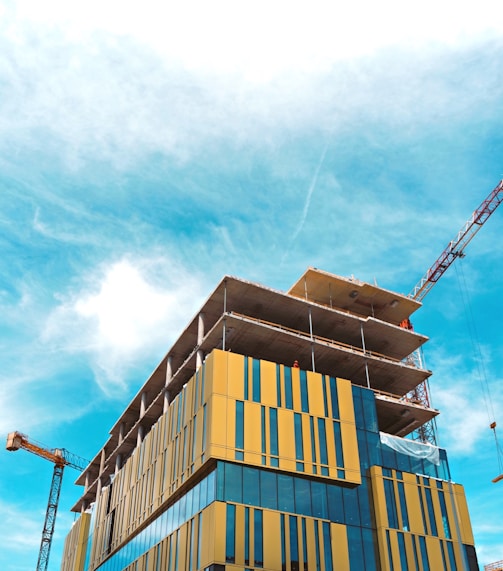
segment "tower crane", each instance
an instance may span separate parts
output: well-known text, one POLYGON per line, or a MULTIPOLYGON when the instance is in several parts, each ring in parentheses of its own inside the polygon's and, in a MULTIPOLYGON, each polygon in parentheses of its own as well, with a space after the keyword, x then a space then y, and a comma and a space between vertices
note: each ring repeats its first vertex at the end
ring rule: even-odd
POLYGON ((36 571, 46 571, 48 564, 60 494, 62 482, 63 472, 65 466, 69 466, 79 471, 83 471, 90 462, 62 448, 50 449, 43 447, 29 440, 27 435, 17 432, 10 432, 7 437, 6 449, 10 451, 16 451, 20 449, 24 449, 54 463, 54 467, 41 542, 37 564, 36 571))
MULTIPOLYGON (((460 230, 457 235, 447 246, 410 293, 409 297, 421 302, 455 260, 465 256, 464 250, 491 215, 503 201, 503 178, 475 211, 460 230)), ((430 407, 428 384, 426 381, 414 389, 412 397, 426 407, 430 407)), ((433 420, 419 428, 419 440, 435 444, 435 430, 433 420)), ((412 327, 407 319, 401 326, 408 328, 412 327)), ((491 422, 490 427, 495 433, 496 422, 491 422)), ((492 480, 498 481, 503 479, 503 474, 492 480)), ((496 439, 497 449, 499 447, 496 439)))

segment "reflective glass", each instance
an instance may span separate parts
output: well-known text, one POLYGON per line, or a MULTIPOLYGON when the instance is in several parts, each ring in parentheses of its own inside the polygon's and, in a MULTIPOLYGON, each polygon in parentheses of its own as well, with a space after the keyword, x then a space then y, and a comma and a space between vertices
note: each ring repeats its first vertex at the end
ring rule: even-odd
POLYGON ((438 534, 432 498, 431 492, 430 488, 425 488, 425 493, 426 497, 430 523, 431 533, 432 535, 437 536, 438 534))
POLYGON ((281 391, 281 378, 280 371, 281 373, 281 368, 279 364, 277 364, 276 367, 276 384, 277 402, 277 406, 280 407, 282 406, 281 391))
POLYGON ((350 569, 365 570, 364 553, 360 529, 354 526, 348 525, 347 530, 348 545, 350 564, 350 569))
POLYGON ((451 539, 451 534, 448 517, 446 506, 445 499, 443 491, 439 490, 438 492, 441 509, 443 526, 445 535, 447 539, 451 539))
POLYGON ((321 571, 320 551, 319 538, 319 529, 318 522, 316 521, 314 522, 315 542, 315 553, 316 567, 316 571, 321 571))
POLYGON ((324 418, 318 418, 318 433, 319 437, 320 457, 320 462, 325 465, 329 464, 328 463, 327 449, 326 432, 326 426, 324 418))
POLYGON ((254 550, 255 566, 262 568, 263 566, 263 514, 261 510, 254 509, 254 550))
POLYGON ((375 531, 367 528, 362 528, 361 532, 365 563, 364 567, 365 571, 377 571, 377 564, 378 554, 376 553, 377 539, 375 531))
POLYGON ((313 516, 319 518, 328 519, 328 506, 326 490, 326 485, 321 482, 311 481, 312 508, 313 516))
POLYGON ((249 358, 245 356, 244 361, 244 399, 247 400, 249 399, 249 362, 248 364, 249 358))
POLYGON ((289 516, 290 555, 291 567, 291 571, 298 571, 299 569, 298 532, 297 517, 293 516, 289 516))
POLYGON ((242 491, 242 467, 231 463, 225 463, 225 500, 238 503, 242 503, 243 498, 242 491))
POLYGON ((261 388, 260 365, 260 361, 256 359, 253 359, 253 363, 252 368, 253 368, 252 383, 252 399, 254 402, 261 403, 261 388))
POLYGON ((333 429, 334 437, 336 452, 336 465, 340 467, 344 467, 344 461, 342 443, 340 424, 338 421, 333 421, 333 429))
POLYGON ((295 437, 296 460, 304 460, 303 449, 303 444, 302 423, 302 419, 300 414, 296 413, 294 415, 295 437))
POLYGON ((285 393, 285 408, 292 410, 293 408, 293 396, 292 385, 291 368, 287 367, 284 367, 284 371, 285 393))
POLYGON ((236 507, 232 504, 227 504, 226 509, 226 562, 231 563, 235 563, 235 513, 236 507))
POLYGON ((323 544, 325 565, 324 568, 325 571, 333 571, 333 563, 332 556, 331 543, 330 524, 326 522, 322 522, 323 538, 323 544))
POLYGON ((344 507, 342 493, 342 488, 338 486, 334 485, 327 485, 328 506, 329 510, 329 519, 334 522, 341 523, 345 522, 344 515, 344 507))
POLYGON ((261 506, 265 508, 273 509, 277 509, 277 501, 278 497, 277 490, 277 476, 275 472, 270 472, 266 470, 262 470, 260 474, 260 480, 261 506))
POLYGON ((335 419, 339 419, 340 417, 338 401, 338 396, 336 380, 334 377, 330 377, 330 391, 332 410, 332 417, 335 419))
POLYGON ((429 563, 426 545, 425 539, 423 536, 419 536, 420 549, 421 553, 421 559, 424 571, 430 571, 429 563))
POLYGON ((295 511, 295 504, 294 485, 292 477, 284 474, 278 474, 278 509, 282 511, 294 513, 295 511))
POLYGON ((390 528, 398 529, 398 521, 394 490, 393 482, 392 480, 384 479, 384 485, 387 511, 388 515, 388 524, 390 528))
POLYGON ((244 545, 244 553, 245 565, 249 565, 249 557, 250 535, 250 529, 249 520, 250 508, 246 507, 245 510, 245 522, 244 545))
POLYGON ((279 456, 278 447, 278 428, 277 409, 273 408, 270 408, 270 454, 275 456, 279 456))
POLYGON ((244 449, 244 401, 236 401, 235 418, 235 448, 242 450, 244 449))
POLYGON ((365 424, 364 420, 363 407, 361 395, 361 388, 352 384, 352 392, 354 408, 355 417, 355 421, 357 429, 365 429, 365 424))
POLYGON ((305 370, 300 370, 300 382, 301 404, 301 408, 302 412, 309 412, 308 392, 307 383, 307 374, 305 370))
POLYGON ((400 560, 402 569, 408 569, 408 566, 406 553, 404 535, 398 531, 397 535, 400 558, 400 560))
POLYGON ((309 480, 301 478, 295 478, 294 484, 295 492, 295 501, 296 509, 297 513, 309 516, 313 515, 312 514, 311 503, 311 495, 310 484, 309 480))
POLYGON ((405 531, 409 531, 409 524, 408 513, 405 494, 404 483, 402 482, 397 482, 398 488, 402 521, 402 529, 405 531))
POLYGON ((259 478, 259 470, 255 468, 251 468, 243 465, 243 503, 247 505, 258 506, 260 505, 260 487, 258 486, 259 478))

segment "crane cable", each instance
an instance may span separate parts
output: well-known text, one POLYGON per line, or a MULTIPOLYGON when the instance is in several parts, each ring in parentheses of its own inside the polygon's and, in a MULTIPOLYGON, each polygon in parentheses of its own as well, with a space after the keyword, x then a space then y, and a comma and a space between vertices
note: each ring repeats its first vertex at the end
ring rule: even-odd
MULTIPOLYGON (((498 440, 496 429, 496 423, 492 397, 486 371, 485 362, 483 357, 472 309, 469 298, 467 294, 468 289, 461 261, 455 266, 461 298, 464 306, 466 320, 472 346, 477 373, 480 382, 484 402, 489 422, 489 426, 492 430, 494 435, 497 457, 499 473, 503 476, 503 450, 498 440)), ((499 476, 492 481, 495 482, 503 478, 499 476)))

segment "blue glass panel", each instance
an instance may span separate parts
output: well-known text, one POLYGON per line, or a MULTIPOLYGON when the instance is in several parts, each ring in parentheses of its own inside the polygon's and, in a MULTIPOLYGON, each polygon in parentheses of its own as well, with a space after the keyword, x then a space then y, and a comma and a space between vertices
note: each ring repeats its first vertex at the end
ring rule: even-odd
POLYGON ((293 396, 292 385, 291 368, 287 367, 284 367, 284 371, 285 393, 285 408, 292 410, 293 408, 293 396))
POLYGON ((302 412, 309 412, 308 392, 307 383, 307 374, 305 370, 300 370, 300 384, 301 404, 301 408, 302 412))
POLYGON ((365 431, 358 429, 357 432, 357 436, 359 456, 361 468, 364 470, 368 469, 371 465, 368 457, 367 444, 367 434, 365 431))
MULTIPOLYGON (((286 571, 286 549, 285 526, 285 515, 281 513, 280 519, 281 541, 281 555, 282 567, 282 571, 286 571)), ((247 564, 246 562, 245 560, 245 564, 247 564)))
POLYGON ((390 571, 394 571, 393 559, 391 545, 389 530, 386 530, 386 535, 388 554, 390 570, 390 571))
POLYGON ((278 451, 278 428, 277 409, 273 408, 269 408, 270 416, 270 454, 273 455, 278 456, 279 452, 278 451))
POLYGON ((373 392, 367 389, 362 389, 361 393, 362 395, 363 412, 365 427, 366 430, 375 433, 379 433, 377 414, 376 409, 375 398, 373 392))
POLYGON ((265 406, 261 406, 261 450, 262 454, 266 454, 266 431, 265 410, 265 406))
POLYGON ((255 567, 263 568, 263 514, 261 510, 254 509, 254 549, 255 567))
POLYGON ((352 385, 352 392, 354 408, 355 416, 355 422, 357 429, 365 429, 365 425, 363 407, 361 395, 362 390, 359 386, 352 385))
POLYGON ((235 563, 235 514, 236 506, 231 504, 227 504, 226 509, 226 562, 231 563, 235 563))
POLYGON ((349 525, 347 527, 348 545, 350 564, 351 570, 365 570, 364 554, 362 541, 360 528, 349 525))
POLYGON ((327 449, 326 432, 326 426, 324 418, 318 418, 318 432, 319 436, 320 458, 320 463, 327 465, 328 463, 327 449))
POLYGON ((408 565, 407 560, 404 537, 402 533, 398 532, 397 535, 400 558, 401 566, 402 570, 409 569, 408 565))
POLYGON ((370 499, 368 479, 365 476, 362 480, 362 484, 356 488, 356 493, 358 498, 358 502, 360 513, 360 522, 363 527, 372 527, 372 519, 370 503, 370 499))
POLYGON ((315 553, 316 567, 316 571, 321 571, 320 556, 319 534, 319 530, 318 523, 317 521, 314 522, 315 542, 315 553))
POLYGON ((284 474, 278 474, 278 509, 281 511, 295 513, 295 505, 294 482, 292 477, 284 474))
POLYGON ((250 536, 250 529, 249 520, 250 508, 246 507, 245 510, 245 524, 244 547, 244 553, 245 565, 249 565, 249 558, 250 536))
POLYGON ((445 542, 444 540, 440 540, 440 547, 442 556, 443 566, 444 571, 448 571, 448 569, 445 554, 445 542))
POLYGON ((338 486, 334 485, 327 485, 328 506, 329 510, 329 519, 334 522, 341 523, 345 523, 344 514, 344 507, 342 493, 342 488, 338 486))
POLYGON ((349 525, 357 525, 359 526, 361 522, 360 517, 360 512, 358 498, 358 493, 357 488, 343 488, 343 502, 344 506, 345 522, 349 525))
POLYGON ((404 487, 404 482, 398 482, 398 488, 400 504, 402 520, 402 529, 405 531, 409 531, 409 526, 408 513, 405 494, 404 487))
POLYGON ((289 525, 290 531, 289 535, 290 543, 290 559, 291 567, 292 571, 299 570, 298 532, 297 517, 293 516, 289 516, 289 525))
POLYGON ((302 540, 303 562, 304 560, 304 571, 308 571, 308 565, 307 544, 306 519, 305 518, 301 518, 302 540))
POLYGON ((247 400, 249 399, 249 358, 245 356, 244 361, 244 399, 247 400))
POLYGON ((258 506, 260 505, 260 486, 258 485, 259 481, 259 470, 245 466, 243 468, 243 503, 247 505, 258 506))
POLYGON ((312 515, 311 500, 311 493, 310 484, 309 480, 301 478, 295 478, 294 484, 295 492, 295 500, 296 512, 303 515, 310 516, 312 515))
POLYGON ((235 448, 242 450, 244 449, 244 401, 236 401, 235 418, 235 448))
POLYGON ((266 470, 261 470, 260 475, 260 482, 261 504, 262 507, 272 509, 277 509, 277 500, 278 496, 277 489, 277 476, 275 472, 271 472, 266 470))
POLYGON ((323 401, 324 407, 324 416, 327 417, 329 416, 328 409, 328 379, 327 375, 323 375, 322 378, 323 401))
POLYGON ((252 367, 253 371, 252 380, 252 401, 260 403, 261 401, 261 386, 260 365, 260 361, 256 359, 253 359, 253 363, 252 367))
POLYGON ((451 539, 451 534, 446 506, 445 499, 443 491, 438 490, 438 492, 441 509, 443 526, 444 531, 446 539, 451 539))
POLYGON ((378 554, 376 553, 377 545, 378 545, 377 538, 374 531, 366 528, 362 528, 361 530, 364 555, 365 565, 364 567, 365 571, 377 571, 377 566, 378 554))
POLYGON ((421 559, 424 571, 430 571, 430 569, 427 551, 426 546, 425 538, 423 536, 419 536, 420 549, 421 553, 421 559))
POLYGON ((225 497, 226 501, 230 501, 238 503, 242 503, 243 498, 242 487, 242 466, 230 463, 225 463, 225 497))
MULTIPOLYGON (((315 439, 314 422, 314 418, 309 416, 310 426, 311 446, 311 450, 312 460, 315 464, 317 461, 316 450, 315 439)), ((316 475, 316 466, 313 466, 313 471, 316 475)))
POLYGON ((425 492, 429 517, 431 533, 432 535, 437 536, 438 534, 436 522, 431 492, 430 488, 425 488, 425 492))
POLYGON ((325 571, 333 571, 333 561, 332 556, 331 543, 330 524, 326 522, 322 522, 323 538, 323 548, 324 552, 325 568, 324 566, 325 571))
POLYGON ((326 490, 326 485, 321 482, 311 481, 311 492, 312 506, 313 516, 317 518, 328 519, 328 506, 326 490))
POLYGON ((217 462, 217 468, 216 491, 216 499, 219 501, 224 501, 225 499, 224 491, 225 487, 225 464, 222 462, 217 462))
POLYGON ((449 558, 451 569, 451 571, 456 571, 457 567, 456 568, 456 563, 454 551, 453 544, 452 542, 447 542, 447 545, 449 558))
POLYGON ((335 419, 339 419, 340 417, 338 401, 338 396, 336 380, 334 377, 330 377, 330 391, 332 410, 332 417, 335 419))
POLYGON ((340 424, 338 421, 333 421, 333 429, 334 437, 336 452, 336 465, 340 467, 344 467, 344 460, 342 442, 340 424))
POLYGON ((384 485, 385 493, 388 516, 388 524, 390 528, 398 529, 398 519, 395 498, 393 482, 392 480, 384 479, 384 485))
MULTIPOLYGON (((414 571, 420 571, 420 569, 418 559, 418 555, 417 551, 416 542, 417 540, 415 536, 412 536, 412 544, 414 557, 415 569, 414 571)), ((456 567, 455 567, 450 571, 456 571, 456 567)))
POLYGON ((280 372, 281 368, 279 364, 277 364, 276 367, 276 384, 277 402, 277 406, 280 407, 282 406, 281 391, 281 379, 280 372))
POLYGON ((300 414, 296 413, 294 415, 295 437, 296 460, 304 460, 303 449, 303 444, 302 423, 302 419, 300 414))
POLYGON ((409 472, 411 472, 411 456, 404 454, 398 453, 396 454, 397 460, 397 468, 402 471, 409 472))

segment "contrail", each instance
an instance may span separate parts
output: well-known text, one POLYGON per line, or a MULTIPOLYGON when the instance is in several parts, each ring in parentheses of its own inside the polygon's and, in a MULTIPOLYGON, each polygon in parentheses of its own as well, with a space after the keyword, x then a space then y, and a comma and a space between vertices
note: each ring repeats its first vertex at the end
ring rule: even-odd
POLYGON ((311 199, 316 186, 320 170, 323 165, 328 148, 329 142, 327 141, 322 153, 313 177, 307 193, 307 194, 300 222, 290 241, 290 242, 281 261, 283 262, 288 253, 289 250, 301 231, 305 223, 310 205, 311 199))

